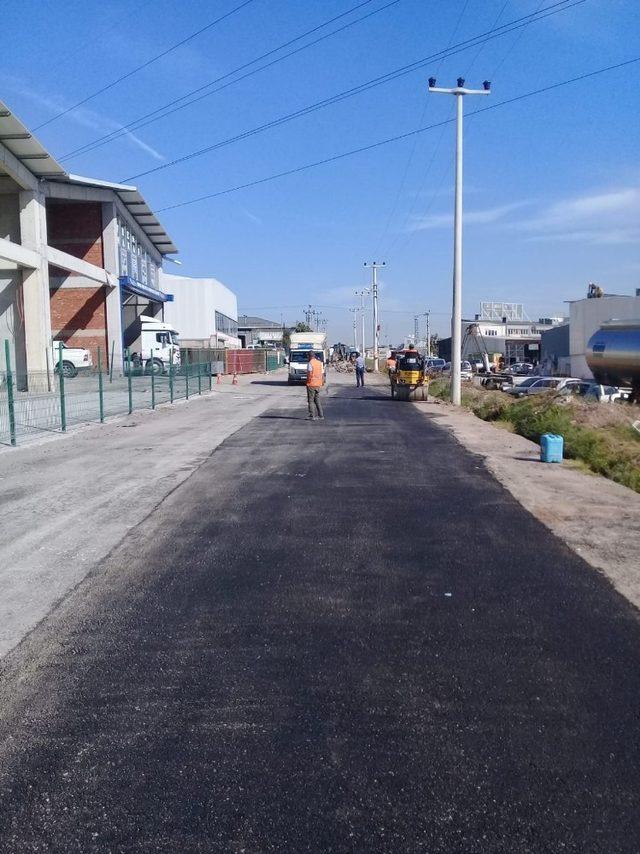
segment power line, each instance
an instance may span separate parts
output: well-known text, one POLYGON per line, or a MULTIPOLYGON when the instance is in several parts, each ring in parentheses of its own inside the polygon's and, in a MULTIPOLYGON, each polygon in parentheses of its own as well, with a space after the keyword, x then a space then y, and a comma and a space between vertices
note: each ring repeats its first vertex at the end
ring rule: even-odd
MULTIPOLYGON (((415 209, 419 197, 430 173, 443 140, 445 128, 441 132, 426 170, 416 189, 413 200, 398 232, 388 248, 387 254, 391 253, 392 248, 396 248, 402 236, 402 233, 415 209)), ((454 164, 450 161, 442 171, 433 193, 426 207, 422 212, 423 218, 430 211, 434 204, 446 177, 452 170, 454 164)), ((494 81, 497 73, 520 40, 526 33, 528 27, 522 27, 517 33, 512 43, 507 49, 499 63, 486 78, 494 81)), ((481 45, 463 76, 467 77, 485 46, 481 45)), ((502 16, 510 0, 505 0, 494 22, 494 27, 502 16)), ((412 239, 415 233, 410 231, 402 243, 400 248, 404 248, 412 239)), ((540 0, 533 14, 540 12, 545 0, 540 0)))
POLYGON ((36 131, 48 125, 100 95, 154 63, 218 24, 241 10, 255 0, 243 0, 243 2, 226 13, 145 62, 74 104, 34 128, 36 131))
MULTIPOLYGON (((169 211, 251 187, 295 174, 352 156, 372 150, 454 122, 453 117, 445 120, 392 137, 297 167, 259 179, 159 209, 158 213, 169 211)), ((587 79, 640 62, 640 56, 633 59, 599 69, 504 100, 470 112, 466 115, 473 116, 527 99, 534 96, 558 89, 564 86, 587 79)))
POLYGON ((186 99, 203 91, 274 54, 363 7, 370 4, 374 0, 364 0, 355 6, 301 34, 209 82, 196 88, 152 111, 136 119, 119 129, 96 139, 68 153, 59 159, 64 160, 96 149, 125 136, 130 132, 147 126, 245 79, 317 44, 394 5, 401 0, 395 0, 322 36, 235 79, 228 82, 214 90, 200 95, 181 104, 186 99))
MULTIPOLYGON (((501 26, 495 31, 488 31, 465 41, 449 49, 442 50, 381 76, 285 115, 235 136, 194 151, 168 162, 120 180, 125 183, 150 175, 201 156, 215 150, 326 107, 418 70, 434 59, 443 56, 448 57, 478 45, 481 39, 488 41, 505 35, 531 23, 531 14, 501 26)), ((585 0, 561 0, 542 10, 539 16, 533 20, 537 21, 587 2, 585 0)))
MULTIPOLYGON (((376 254, 380 254, 379 249, 381 245, 385 240, 399 204, 402 193, 404 189, 407 177, 417 149, 418 141, 418 137, 416 136, 411 147, 399 185, 382 233, 376 244, 376 254)), ((467 10, 470 0, 464 0, 460 9, 459 15, 449 38, 447 49, 450 47, 457 34, 463 18, 467 10)), ((424 122, 429 106, 429 100, 425 99, 420 118, 420 123, 424 122)), ((442 57, 433 75, 437 77, 440 69, 445 58, 442 57)), ((493 25, 495 27, 499 18, 496 18, 493 25)), ((482 45, 479 50, 483 50, 482 45)))

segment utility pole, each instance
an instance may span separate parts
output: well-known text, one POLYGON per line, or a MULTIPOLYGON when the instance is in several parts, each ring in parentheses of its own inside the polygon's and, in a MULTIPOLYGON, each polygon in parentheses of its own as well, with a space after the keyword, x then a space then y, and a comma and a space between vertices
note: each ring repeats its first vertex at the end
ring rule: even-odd
POLYGON ((354 307, 348 310, 353 313, 353 334, 354 350, 358 350, 357 341, 357 313, 358 309, 354 307))
POLYGON ((372 282, 373 312, 373 372, 379 372, 379 333, 378 310, 378 294, 377 269, 386 266, 386 262, 378 263, 374 261, 370 263, 364 262, 364 267, 370 267, 372 271, 372 282))
POLYGON ((489 81, 484 81, 482 90, 465 89, 465 81, 462 77, 457 79, 457 87, 449 89, 436 87, 436 78, 432 76, 429 80, 429 92, 456 96, 456 145, 455 170, 454 253, 451 368, 451 394, 452 404, 460 406, 461 400, 462 290, 462 232, 463 198, 462 190, 463 182, 463 97, 469 95, 489 95, 491 90, 489 81))
POLYGON ((431 350, 430 327, 430 310, 425 311, 426 319, 426 335, 427 353, 427 357, 431 357, 431 350))
POLYGON ((307 326, 311 327, 311 321, 313 314, 313 306, 309 303, 307 307, 305 310, 305 321, 307 326))
POLYGON ((365 358, 365 318, 364 301, 365 295, 370 293, 370 290, 368 288, 364 288, 360 291, 355 290, 355 295, 360 297, 361 302, 360 309, 361 313, 362 335, 362 344, 361 355, 365 358))

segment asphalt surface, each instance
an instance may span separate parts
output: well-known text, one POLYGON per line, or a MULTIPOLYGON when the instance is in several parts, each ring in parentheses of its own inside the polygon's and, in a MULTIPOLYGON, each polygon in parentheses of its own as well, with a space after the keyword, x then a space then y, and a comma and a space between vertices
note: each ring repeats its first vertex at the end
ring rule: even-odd
POLYGON ((520 507, 475 458, 408 404, 391 402, 372 389, 337 388, 326 404, 326 422, 307 423, 303 404, 264 412, 225 441, 3 663, 0 672, 0 852, 35 852, 638 852, 640 848, 640 626, 637 613, 614 589, 520 507))

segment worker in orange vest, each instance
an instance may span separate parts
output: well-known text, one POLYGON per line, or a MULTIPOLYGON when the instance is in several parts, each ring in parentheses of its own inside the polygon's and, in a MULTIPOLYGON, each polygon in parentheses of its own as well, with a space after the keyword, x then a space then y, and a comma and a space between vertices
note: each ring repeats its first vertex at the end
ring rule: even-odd
POLYGON ((315 420, 316 416, 320 419, 324 419, 322 407, 320 399, 320 394, 324 381, 324 367, 322 361, 316 357, 315 353, 311 351, 308 356, 307 375, 307 390, 308 408, 309 412, 308 417, 309 420, 315 420))

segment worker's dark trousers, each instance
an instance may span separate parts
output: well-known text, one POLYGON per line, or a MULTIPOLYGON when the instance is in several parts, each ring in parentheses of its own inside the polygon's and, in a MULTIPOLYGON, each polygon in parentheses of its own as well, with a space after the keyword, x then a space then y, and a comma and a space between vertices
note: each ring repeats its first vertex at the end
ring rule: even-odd
POLYGON ((356 383, 357 387, 364 386, 364 380, 365 368, 356 368, 356 383))
POLYGON ((323 417, 323 412, 320 397, 321 388, 307 386, 307 394, 309 415, 312 417, 323 417))

